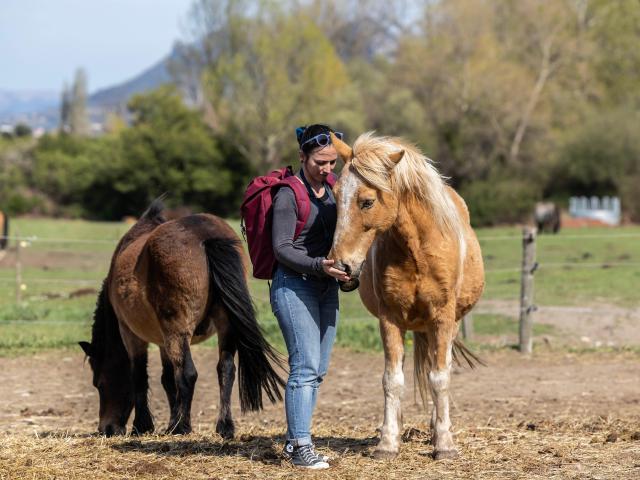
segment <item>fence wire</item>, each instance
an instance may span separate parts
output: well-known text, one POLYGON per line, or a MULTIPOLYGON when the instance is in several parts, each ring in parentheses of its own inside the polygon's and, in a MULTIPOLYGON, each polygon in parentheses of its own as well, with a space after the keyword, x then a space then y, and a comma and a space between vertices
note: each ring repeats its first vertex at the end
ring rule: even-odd
MULTIPOLYGON (((23 256, 28 256, 28 248, 33 244, 41 243, 46 244, 85 244, 116 245, 119 240, 115 240, 84 238, 42 237, 34 236, 0 236, 0 239, 5 239, 16 242, 27 242, 21 246, 23 256)), ((605 261, 597 263, 557 262, 546 262, 542 260, 538 260, 540 271, 551 270, 605 269, 618 268, 640 268, 640 262, 628 261, 605 261)), ((611 233, 613 234, 553 235, 536 236, 536 243, 543 244, 567 240, 598 239, 640 238, 640 233, 611 233)), ((83 285, 100 284, 101 279, 72 278, 68 279, 50 278, 34 278, 26 276, 22 278, 22 284, 34 283, 39 284, 54 284, 83 285)), ((495 236, 478 236, 479 242, 492 241, 522 241, 522 237, 517 235, 497 235, 495 236)), ((489 274, 496 273, 522 273, 521 267, 491 268, 485 269, 485 273, 489 274)), ((89 253, 102 256, 106 252, 75 252, 71 250, 55 249, 44 250, 51 253, 74 253, 78 255, 85 255, 89 253)), ((0 283, 15 283, 16 279, 12 277, 0 277, 0 283)), ((490 259, 484 259, 486 263, 490 259)))

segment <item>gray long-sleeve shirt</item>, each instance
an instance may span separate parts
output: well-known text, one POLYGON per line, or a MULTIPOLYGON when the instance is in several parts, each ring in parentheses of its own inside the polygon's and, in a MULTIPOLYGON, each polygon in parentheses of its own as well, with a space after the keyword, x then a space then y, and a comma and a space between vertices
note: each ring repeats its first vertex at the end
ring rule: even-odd
POLYGON ((297 219, 297 206, 293 189, 286 187, 280 188, 274 197, 273 208, 272 241, 275 257, 280 264, 297 273, 308 274, 321 277, 325 276, 322 266, 322 262, 331 249, 337 220, 337 215, 335 199, 329 186, 325 182, 325 195, 321 198, 317 198, 310 192, 310 214, 299 236, 294 240, 295 227, 297 219))

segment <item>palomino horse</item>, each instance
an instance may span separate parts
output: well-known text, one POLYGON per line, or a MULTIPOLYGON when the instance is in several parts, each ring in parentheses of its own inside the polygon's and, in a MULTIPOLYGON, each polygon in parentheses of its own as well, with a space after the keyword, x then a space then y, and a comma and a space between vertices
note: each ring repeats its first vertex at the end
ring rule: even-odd
POLYGON ((432 441, 435 459, 455 457, 457 453, 451 431, 448 393, 452 360, 462 357, 471 365, 479 360, 457 340, 458 322, 478 301, 484 287, 484 270, 478 241, 469 223, 468 209, 461 197, 445 183, 430 161, 415 148, 396 138, 378 137, 366 132, 357 139, 352 148, 332 136, 332 142, 346 163, 334 190, 337 204, 338 220, 330 258, 352 278, 341 287, 346 291, 357 288, 359 282, 361 299, 368 310, 379 319, 385 355, 383 386, 385 396, 384 419, 380 441, 375 452, 376 457, 394 456, 398 453, 402 422, 400 401, 404 385, 403 365, 405 331, 414 331, 414 370, 418 387, 425 405, 429 388, 434 402, 431 420, 432 441))
POLYGON ((239 238, 225 222, 213 215, 197 214, 166 222, 161 216, 162 204, 157 199, 139 220, 120 241, 112 258, 110 270, 99 295, 95 312, 91 343, 80 342, 93 370, 93 382, 100 395, 99 432, 109 435, 125 433, 127 421, 135 405, 133 432, 139 434, 154 431, 153 421, 148 405, 147 347, 150 342, 159 345, 163 368, 162 381, 170 407, 169 433, 183 434, 191 432, 190 411, 197 374, 189 347, 218 333, 219 357, 217 368, 221 402, 216 431, 226 438, 234 437, 234 425, 230 408, 231 394, 235 375, 234 354, 238 351, 240 400, 242 411, 262 409, 262 389, 273 403, 281 398, 280 387, 285 384, 272 367, 270 361, 280 365, 280 358, 264 338, 257 321, 246 281, 244 255, 239 238))

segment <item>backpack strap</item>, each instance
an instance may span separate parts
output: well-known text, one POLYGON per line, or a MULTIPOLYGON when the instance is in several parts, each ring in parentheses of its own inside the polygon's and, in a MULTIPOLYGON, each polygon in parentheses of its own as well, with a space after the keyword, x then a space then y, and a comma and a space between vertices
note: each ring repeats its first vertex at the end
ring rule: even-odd
MULTIPOLYGON (((298 217, 296 222, 296 226, 294 234, 294 240, 299 236, 307 221, 310 214, 311 207, 311 203, 307 189, 301 180, 295 175, 290 175, 283 179, 278 185, 281 186, 287 186, 293 190, 298 211, 298 217)), ((327 176, 327 183, 332 190, 337 180, 337 175, 332 172, 327 176)), ((286 167, 290 169, 292 167, 286 167)))
POLYGON ((311 207, 310 202, 309 195, 305 186, 297 176, 289 176, 281 181, 279 185, 288 187, 293 190, 296 202, 298 213, 294 235, 294 240, 299 236, 307 221, 310 214, 311 207))

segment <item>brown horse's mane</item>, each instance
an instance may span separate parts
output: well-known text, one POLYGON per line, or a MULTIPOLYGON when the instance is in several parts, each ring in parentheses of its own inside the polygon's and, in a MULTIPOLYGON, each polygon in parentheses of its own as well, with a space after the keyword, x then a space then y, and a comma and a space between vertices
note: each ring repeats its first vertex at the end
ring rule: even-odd
POLYGON ((104 358, 104 353, 107 347, 109 340, 109 329, 117 328, 117 320, 116 316, 110 314, 110 304, 107 297, 107 287, 106 289, 107 280, 105 279, 103 283, 97 299, 93 319, 91 343, 92 347, 92 353, 91 358, 100 361, 104 358))
POLYGON ((166 220, 162 214, 164 207, 163 203, 164 195, 154 199, 154 200, 140 218, 121 239, 116 248, 114 258, 132 242, 140 236, 150 232, 160 225, 166 222, 166 220))

